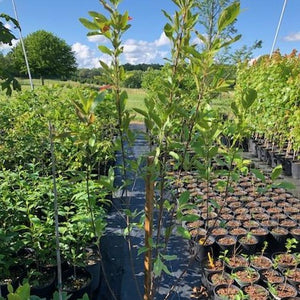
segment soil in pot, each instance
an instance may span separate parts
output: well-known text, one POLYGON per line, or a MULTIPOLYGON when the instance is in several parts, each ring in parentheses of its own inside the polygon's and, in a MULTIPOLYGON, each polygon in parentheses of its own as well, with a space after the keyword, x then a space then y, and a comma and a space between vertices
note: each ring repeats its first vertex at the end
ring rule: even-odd
POLYGON ((297 296, 297 292, 296 288, 289 284, 285 283, 280 283, 282 284, 277 284, 273 286, 273 287, 270 291, 274 298, 279 300, 284 298, 295 297, 297 296))
POLYGON ((299 245, 300 237, 300 227, 296 227, 291 229, 290 228, 290 232, 293 237, 298 241, 298 245, 299 245))
POLYGON ((236 239, 235 237, 230 235, 226 235, 226 236, 216 238, 216 242, 223 251, 228 250, 228 253, 232 253, 236 245, 237 240, 236 239))
POLYGON ((245 228, 241 227, 237 227, 232 229, 229 231, 229 234, 236 237, 237 239, 241 237, 246 235, 248 231, 245 228))
POLYGON ((249 267, 239 267, 241 268, 237 268, 232 271, 232 274, 234 274, 235 280, 241 288, 247 285, 253 284, 258 282, 260 278, 260 275, 258 271, 253 268, 249 267))
POLYGON ((289 230, 296 227, 297 226, 297 222, 291 219, 288 218, 279 222, 280 226, 289 230))
POLYGON ((226 221, 233 220, 234 219, 234 215, 227 213, 223 213, 225 214, 221 214, 220 217, 222 220, 226 221))
POLYGON ((244 293, 249 297, 246 299, 255 300, 267 300, 269 296, 269 292, 262 286, 258 284, 253 284, 255 285, 250 285, 243 288, 244 293))
POLYGON ((245 208, 246 207, 242 207, 240 208, 236 208, 238 209, 234 210, 234 214, 237 215, 244 214, 248 214, 249 213, 249 209, 245 208))
POLYGON ((291 284, 296 287, 300 284, 300 269, 298 268, 293 268, 295 269, 290 269, 285 272, 285 276, 286 275, 289 282, 291 284))
POLYGON ((211 273, 219 273, 223 271, 224 269, 224 265, 223 261, 219 260, 220 259, 216 260, 212 259, 208 259, 204 261, 202 263, 205 274, 207 275, 211 273))
POLYGON ((276 227, 278 227, 278 222, 274 220, 264 220, 262 221, 261 222, 261 226, 266 227, 269 231, 276 227))
POLYGON ((247 254, 254 254, 256 250, 258 243, 258 241, 256 237, 251 234, 248 234, 244 236, 239 238, 238 240, 240 245, 241 245, 246 253, 247 254))
POLYGON ((226 266, 231 270, 239 267, 248 267, 249 265, 249 264, 248 260, 244 257, 240 255, 236 255, 229 257, 225 262, 226 266))
POLYGON ((252 267, 258 270, 266 270, 271 268, 273 264, 271 259, 265 256, 262 255, 259 255, 251 257, 250 262, 251 267, 252 267))
POLYGON ((237 220, 228 220, 230 221, 226 222, 225 227, 229 229, 227 230, 230 230, 234 228, 239 227, 241 226, 241 222, 237 220))
POLYGON ((243 223, 243 227, 247 229, 248 230, 252 229, 253 228, 258 228, 260 226, 259 222, 251 220, 247 220, 249 221, 244 221, 243 223))
POLYGON ((236 215, 236 220, 242 221, 246 221, 251 219, 251 215, 249 214, 238 214, 240 215, 236 215))
POLYGON ((283 275, 278 271, 274 269, 269 269, 267 270, 262 270, 261 273, 261 277, 263 281, 267 286, 268 283, 273 284, 277 284, 285 282, 283 281, 285 280, 283 275))
POLYGON ((279 222, 286 219, 287 217, 287 215, 283 213, 277 213, 272 215, 271 214, 271 219, 277 220, 279 222))
POLYGON ((84 268, 78 267, 72 267, 64 272, 63 275, 62 290, 66 292, 71 295, 71 300, 74 300, 80 298, 86 293, 90 294, 91 275, 84 268))
POLYGON ((272 261, 277 264, 279 269, 281 270, 285 270, 288 268, 295 268, 297 264, 297 261, 294 255, 290 253, 283 252, 281 253, 273 253, 272 256, 272 261))
POLYGON ((228 234, 228 232, 226 228, 220 227, 215 227, 217 228, 213 228, 211 231, 211 235, 216 238, 220 236, 224 236, 228 234))
POLYGON ((189 229, 189 232, 191 236, 192 240, 196 241, 197 242, 202 238, 206 236, 207 235, 207 231, 203 228, 196 228, 192 229, 189 229))
POLYGON ((237 286, 233 285, 219 285, 214 288, 214 299, 217 300, 232 300, 237 299, 237 297, 240 293, 241 291, 237 286))
POLYGON ((253 219, 257 220, 258 221, 268 220, 269 219, 269 215, 266 213, 254 213, 253 215, 253 219))
POLYGON ((250 230, 251 234, 257 238, 259 244, 262 244, 266 239, 269 233, 269 231, 265 228, 259 227, 257 228, 253 228, 250 230))
POLYGON ((287 229, 280 227, 276 227, 272 229, 271 230, 270 232, 274 240, 273 244, 272 242, 273 251, 282 251, 284 248, 284 246, 288 237, 289 232, 287 229))
POLYGON ((224 284, 229 285, 233 283, 233 280, 228 273, 224 272, 220 272, 222 273, 212 273, 208 275, 207 280, 209 285, 211 289, 212 290, 215 286, 224 284))

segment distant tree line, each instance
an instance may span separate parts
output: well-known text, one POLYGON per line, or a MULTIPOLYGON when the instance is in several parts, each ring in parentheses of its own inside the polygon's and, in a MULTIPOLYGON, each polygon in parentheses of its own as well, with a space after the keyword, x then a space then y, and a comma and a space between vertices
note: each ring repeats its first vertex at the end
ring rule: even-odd
MULTIPOLYGON (((127 79, 123 82, 123 86, 127 88, 142 88, 142 82, 144 73, 149 70, 161 70, 163 66, 159 64, 140 64, 134 65, 127 63, 123 65, 124 69, 127 73, 127 79)), ((71 77, 72 81, 77 81, 81 83, 95 84, 98 85, 105 84, 105 78, 102 77, 102 72, 101 68, 95 68, 91 69, 85 68, 78 68, 71 77)))

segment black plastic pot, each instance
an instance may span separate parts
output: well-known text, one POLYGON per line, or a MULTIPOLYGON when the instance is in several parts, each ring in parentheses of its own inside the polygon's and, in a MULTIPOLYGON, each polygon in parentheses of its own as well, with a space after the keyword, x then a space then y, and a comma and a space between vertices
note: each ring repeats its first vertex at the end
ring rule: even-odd
POLYGON ((272 293, 272 291, 270 291, 275 300, 279 300, 292 298, 296 297, 298 293, 297 292, 296 288, 289 284, 284 283, 280 284, 274 285, 274 289, 276 290, 276 294, 272 293), (285 289, 283 288, 288 289, 292 292, 291 293, 288 297, 281 297, 279 291, 281 289, 285 289))
POLYGON ((85 267, 85 268, 91 275, 91 287, 90 285, 91 293, 92 293, 99 288, 101 281, 101 261, 98 259, 89 258, 88 263, 85 267))
POLYGON ((265 256, 258 255, 251 258, 250 265, 252 267, 259 271, 266 270, 271 268, 273 264, 271 259, 265 256), (261 263, 265 263, 264 264, 262 267, 261 263))
POLYGON ((43 276, 47 276, 47 282, 41 285, 37 286, 31 286, 31 295, 33 295, 37 296, 41 298, 51 299, 55 289, 56 277, 56 273, 54 268, 47 268, 46 272, 48 272, 43 276))
POLYGON ((225 272, 220 272, 222 273, 212 273, 207 276, 207 281, 209 290, 212 291, 213 291, 216 286, 226 284, 232 284, 233 282, 233 281, 230 276, 231 275, 225 272))
POLYGON ((241 288, 248 285, 257 283, 260 279, 260 273, 255 269, 251 267, 240 267, 232 270, 232 274, 235 274, 235 280, 239 287, 240 286, 241 288), (239 277, 239 273, 242 272, 248 274, 250 274, 246 276, 246 280, 243 278, 239 277))
POLYGON ((300 179, 300 161, 292 161, 291 166, 291 170, 293 179, 300 179))
POLYGON ((219 285, 215 287, 213 293, 214 291, 214 300, 219 300, 234 299, 234 296, 239 294, 241 290, 240 289, 240 288, 235 285, 231 284, 233 285, 219 285), (225 291, 225 292, 230 290, 233 293, 230 293, 231 298, 226 296, 222 295, 219 294, 221 290, 225 291))
POLYGON ((209 236, 209 237, 206 238, 206 237, 200 239, 199 242, 194 242, 194 251, 196 251, 196 259, 201 262, 202 262, 207 259, 209 251, 213 256, 215 250, 213 246, 214 246, 215 240, 213 237, 209 236))
POLYGON ((247 289, 252 289, 253 292, 257 294, 252 294, 252 298, 250 296, 249 299, 252 300, 250 299, 256 299, 265 300, 269 299, 269 291, 262 286, 258 284, 253 284, 255 285, 251 285, 244 287, 243 286, 243 290, 244 294, 248 295, 247 289))
POLYGON ((244 250, 246 254, 250 255, 255 253, 258 245, 258 241, 256 237, 255 236, 251 236, 251 241, 249 241, 245 238, 247 237, 245 236, 238 239, 239 244, 241 245, 244 250))
POLYGON ((91 280, 91 276, 89 272, 84 268, 80 267, 75 267, 76 273, 76 280, 80 279, 84 282, 80 288, 75 288, 70 285, 66 285, 66 283, 70 280, 74 279, 74 267, 71 267, 63 273, 63 279, 62 290, 67 293, 71 295, 70 300, 75 300, 81 298, 86 292, 89 296, 90 294, 91 280))
POLYGON ((216 238, 216 242, 218 246, 219 246, 222 251, 228 250, 228 254, 234 253, 233 252, 236 246, 237 241, 236 237, 230 235, 226 235, 226 236, 216 238), (230 243, 225 243, 223 242, 227 241, 230 243))

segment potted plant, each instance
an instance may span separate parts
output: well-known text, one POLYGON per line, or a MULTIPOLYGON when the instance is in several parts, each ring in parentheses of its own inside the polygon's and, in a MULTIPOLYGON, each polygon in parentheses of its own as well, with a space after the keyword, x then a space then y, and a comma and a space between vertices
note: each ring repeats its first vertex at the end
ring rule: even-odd
POLYGON ((298 293, 296 289, 296 288, 291 285, 284 282, 285 283, 273 284, 268 283, 268 288, 274 299, 278 300, 292 298, 296 297, 298 293))
POLYGON ((268 246, 268 242, 264 240, 264 244, 262 249, 260 255, 254 255, 250 256, 250 266, 258 270, 266 270, 271 268, 273 264, 271 259, 263 255, 268 246))
POLYGON ((241 288, 247 285, 253 285, 253 284, 258 282, 260 278, 260 275, 258 271, 251 267, 239 267, 232 270, 232 272, 235 276, 235 280, 241 288))
POLYGON ((268 300, 269 298, 269 293, 267 289, 266 289, 262 286, 258 284, 254 284, 252 285, 244 286, 243 291, 248 299, 255 299, 268 300))
POLYGON ((243 294, 242 290, 235 285, 233 284, 228 284, 230 285, 225 284, 223 285, 219 285, 214 288, 214 299, 217 300, 228 300, 239 299, 243 299, 243 294))
POLYGON ((296 266, 297 264, 297 260, 294 254, 292 254, 292 249, 296 248, 296 246, 298 242, 296 239, 292 238, 288 238, 285 245, 286 250, 285 252, 273 253, 272 255, 272 259, 273 261, 277 266, 280 270, 284 270, 288 268, 292 268, 296 266))
POLYGON ((260 272, 262 280, 267 286, 268 284, 269 283, 273 285, 274 284, 283 283, 284 281, 284 277, 279 271, 272 268, 265 270, 263 270, 260 272))
POLYGON ((257 238, 253 236, 251 232, 249 232, 244 236, 240 237, 238 240, 239 243, 243 248, 246 252, 247 254, 251 254, 255 253, 258 243, 258 242, 257 238))

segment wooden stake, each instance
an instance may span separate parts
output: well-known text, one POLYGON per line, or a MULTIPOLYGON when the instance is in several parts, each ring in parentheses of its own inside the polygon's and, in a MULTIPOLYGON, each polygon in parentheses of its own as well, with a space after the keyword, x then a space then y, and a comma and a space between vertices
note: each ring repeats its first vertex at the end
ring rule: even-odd
POLYGON ((145 214, 145 223, 144 227, 145 231, 145 246, 149 249, 145 252, 144 265, 144 300, 151 300, 152 298, 151 292, 152 288, 152 249, 149 240, 152 236, 153 220, 153 209, 154 187, 154 183, 151 177, 152 177, 151 166, 153 165, 154 157, 150 155, 147 159, 147 163, 148 169, 146 179, 146 191, 145 214))

